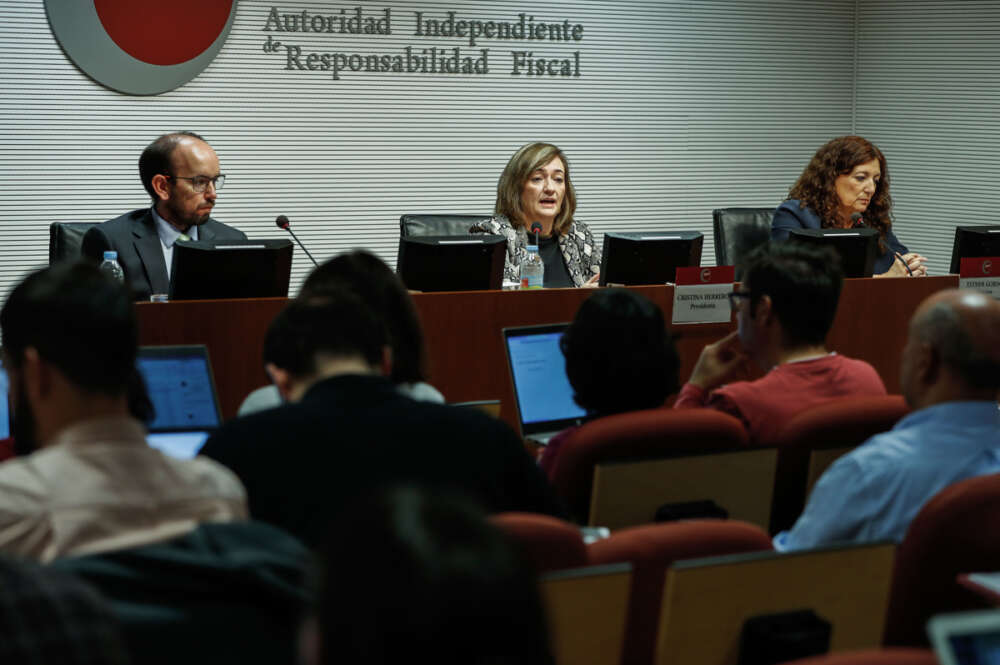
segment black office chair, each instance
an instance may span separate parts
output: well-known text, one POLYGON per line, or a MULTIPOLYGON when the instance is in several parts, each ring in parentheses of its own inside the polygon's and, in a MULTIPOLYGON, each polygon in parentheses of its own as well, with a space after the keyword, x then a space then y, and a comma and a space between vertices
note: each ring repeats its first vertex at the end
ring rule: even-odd
POLYGON ((736 265, 736 280, 741 279, 741 265, 743 257, 757 246, 769 240, 771 223, 776 208, 749 208, 734 207, 713 210, 713 223, 716 265, 736 265))
POLYGON ((451 214, 409 214, 400 216, 400 230, 401 236, 438 236, 469 235, 469 229, 473 224, 491 219, 493 215, 451 214))
POLYGON ((59 262, 77 260, 81 255, 81 248, 83 237, 90 228, 94 227, 97 223, 87 222, 55 222, 50 225, 49 260, 50 265, 59 262))

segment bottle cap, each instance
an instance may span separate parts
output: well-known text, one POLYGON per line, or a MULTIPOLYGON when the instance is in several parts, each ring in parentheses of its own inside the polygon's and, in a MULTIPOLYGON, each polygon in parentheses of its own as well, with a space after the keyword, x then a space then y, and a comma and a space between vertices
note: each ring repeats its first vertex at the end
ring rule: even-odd
POLYGON ((103 251, 103 260, 117 260, 117 251, 103 251))

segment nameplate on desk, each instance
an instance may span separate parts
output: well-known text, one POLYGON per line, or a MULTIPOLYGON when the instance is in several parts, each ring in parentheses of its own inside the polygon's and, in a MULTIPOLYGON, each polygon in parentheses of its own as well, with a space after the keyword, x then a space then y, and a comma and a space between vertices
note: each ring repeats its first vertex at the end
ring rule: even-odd
POLYGON ((731 310, 727 295, 733 291, 734 266, 720 266, 718 267, 680 267, 676 269, 676 285, 674 291, 672 324, 729 322, 731 318, 731 310))
POLYGON ((472 244, 484 244, 484 241, 480 239, 472 239, 470 240, 442 240, 438 241, 438 244, 443 245, 472 244))
POLYGON ((267 246, 262 244, 260 245, 245 244, 241 245, 215 245, 213 249, 220 250, 228 250, 251 249, 267 249, 267 246))
POLYGON ((960 277, 959 284, 960 288, 976 290, 1000 301, 1000 257, 970 257, 960 259, 960 277))

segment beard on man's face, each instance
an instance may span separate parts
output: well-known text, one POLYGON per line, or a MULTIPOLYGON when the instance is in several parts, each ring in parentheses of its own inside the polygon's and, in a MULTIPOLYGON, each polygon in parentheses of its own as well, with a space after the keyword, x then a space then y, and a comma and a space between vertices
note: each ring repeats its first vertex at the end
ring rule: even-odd
POLYGON ((26 391, 23 386, 23 379, 19 378, 16 386, 12 386, 14 392, 11 396, 14 402, 13 419, 11 427, 11 433, 14 440, 14 451, 16 456, 28 455, 38 450, 37 427, 33 411, 27 397, 26 391))

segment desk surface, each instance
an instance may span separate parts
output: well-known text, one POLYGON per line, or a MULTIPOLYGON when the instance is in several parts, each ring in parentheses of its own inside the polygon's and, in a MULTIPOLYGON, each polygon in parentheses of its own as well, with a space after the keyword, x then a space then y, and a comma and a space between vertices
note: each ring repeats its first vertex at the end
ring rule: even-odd
MULTIPOLYGON (((455 292, 414 294, 414 299, 425 330, 430 381, 451 402, 501 398, 501 418, 516 427, 514 399, 500 331, 505 327, 571 321, 580 303, 593 292, 588 289, 551 289, 536 291, 455 292)), ((137 303, 141 345, 206 344, 209 348, 224 416, 231 419, 248 392, 268 382, 260 361, 263 338, 270 321, 287 301, 281 298, 260 299, 137 303)), ((908 320, 920 302, 935 291, 959 286, 957 275, 916 279, 852 279, 845 282, 838 311, 827 344, 831 350, 870 362, 880 372, 890 393, 899 393, 900 354, 906 339, 908 320)), ((681 359, 680 380, 687 379, 703 346, 728 334, 736 324, 726 323, 668 326, 676 336, 681 359)), ((631 287, 659 305, 669 323, 672 311, 673 286, 631 287)))

